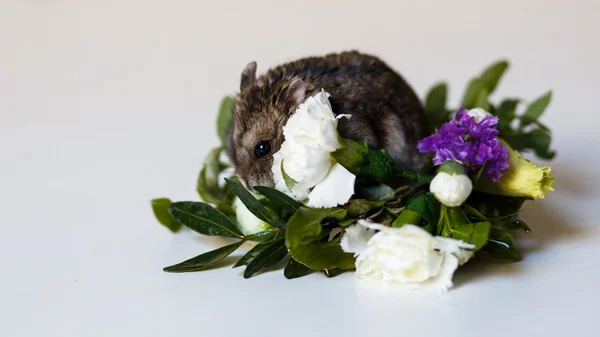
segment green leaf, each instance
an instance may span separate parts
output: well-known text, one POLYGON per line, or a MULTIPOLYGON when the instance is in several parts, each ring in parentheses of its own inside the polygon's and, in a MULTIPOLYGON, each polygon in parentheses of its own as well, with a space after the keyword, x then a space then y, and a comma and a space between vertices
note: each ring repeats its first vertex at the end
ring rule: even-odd
POLYGON ((275 189, 269 187, 263 186, 257 186, 253 188, 260 193, 272 202, 275 206, 284 210, 290 213, 296 212, 300 207, 301 203, 293 199, 287 195, 275 189))
POLYGON ((233 198, 233 194, 229 194, 228 191, 219 186, 219 175, 222 170, 218 159, 223 148, 219 147, 211 150, 205 158, 204 163, 197 180, 196 189, 203 201, 214 204, 218 204, 222 203, 229 204, 233 198))
POLYGON ((326 219, 343 220, 347 214, 347 210, 342 208, 314 208, 302 207, 288 220, 286 233, 286 245, 290 248, 302 244, 314 242, 314 241, 319 239, 322 229, 321 222, 326 219))
POLYGON ((201 234, 212 236, 223 236, 237 238, 242 238, 243 234, 239 230, 236 225, 231 222, 227 216, 215 209, 211 205, 201 202, 177 202, 170 205, 168 210, 170 215, 182 224, 195 231, 201 234))
POLYGON ((481 108, 485 110, 485 111, 489 111, 490 109, 490 105, 488 99, 488 91, 487 89, 483 89, 481 90, 480 90, 476 97, 474 108, 481 108))
POLYGON ((243 240, 205 253, 172 266, 166 267, 162 270, 166 272, 172 272, 176 273, 191 272, 207 269, 231 254, 245 242, 243 240))
POLYGON ((346 217, 347 210, 338 208, 330 209, 315 209, 302 207, 288 221, 286 233, 286 245, 292 257, 297 261, 312 269, 319 270, 337 268, 349 269, 354 267, 354 258, 352 254, 344 253, 341 248, 338 242, 334 241, 330 242, 319 242, 323 237, 323 229, 320 223, 326 219, 341 220, 346 217))
POLYGON ((348 210, 348 215, 354 217, 364 214, 376 208, 379 208, 383 206, 385 202, 383 201, 371 201, 363 199, 352 199, 350 203, 348 210))
POLYGON ((479 78, 473 78, 468 84, 462 100, 461 106, 470 109, 476 104, 478 94, 484 87, 484 82, 479 78))
POLYGON ((352 270, 350 269, 344 269, 334 268, 332 269, 328 269, 324 270, 325 275, 329 278, 333 278, 342 274, 346 272, 352 270))
POLYGON ((238 183, 228 179, 225 179, 227 183, 240 200, 245 205, 248 210, 258 218, 267 223, 275 227, 280 228, 284 228, 284 226, 278 221, 273 216, 253 195, 242 186, 238 183))
POLYGON ((473 191, 467 201, 467 204, 473 207, 488 219, 498 218, 508 216, 520 212, 523 204, 528 198, 493 195, 477 191, 473 191))
POLYGON ((551 137, 549 133, 539 128, 532 130, 525 136, 528 142, 530 147, 533 148, 537 156, 544 159, 552 159, 556 154, 556 152, 550 150, 551 137))
POLYGON ((551 100, 552 96, 552 92, 550 91, 545 94, 534 101, 528 105, 525 111, 522 116, 520 127, 523 128, 528 125, 537 120, 543 113, 547 107, 551 100))
POLYGON ((297 184, 297 181, 296 181, 287 174, 284 169, 284 162, 282 159, 280 167, 282 174, 284 180, 287 188, 288 188, 288 190, 292 191, 293 187, 297 184))
POLYGON ((284 276, 288 279, 293 279, 305 276, 310 274, 314 272, 315 271, 298 262, 292 258, 290 258, 290 259, 284 270, 284 276))
POLYGON ((285 240, 284 238, 280 238, 273 241, 266 247, 259 252, 248 264, 244 272, 244 278, 249 278, 251 277, 261 270, 265 268, 270 268, 276 265, 280 261, 287 256, 288 252, 284 244, 285 240))
POLYGON ((494 91, 498 83, 507 69, 509 65, 508 61, 502 60, 491 65, 485 69, 482 73, 480 77, 482 84, 483 88, 485 88, 490 94, 494 91))
POLYGON ((296 260, 312 269, 319 270, 332 269, 336 268, 345 269, 352 269, 355 265, 355 259, 353 255, 354 254, 342 252, 339 242, 330 241, 332 242, 322 242, 295 246, 289 249, 290 255, 296 260))
POLYGON ((496 114, 499 118, 499 124, 508 125, 513 121, 516 115, 516 111, 519 101, 518 99, 507 99, 502 101, 498 108, 496 110, 496 114))
POLYGON ((168 209, 172 203, 170 199, 166 198, 159 198, 151 200, 152 208, 155 216, 159 223, 168 228, 171 232, 175 233, 180 229, 182 225, 175 219, 169 214, 168 209))
POLYGON ((491 226, 490 222, 486 221, 481 222, 473 223, 467 223, 455 225, 452 225, 451 233, 453 238, 459 240, 475 245, 475 251, 481 249, 487 242, 491 226))
POLYGON ((425 103, 425 109, 427 116, 434 127, 438 127, 449 119, 449 115, 445 107, 447 99, 447 83, 438 83, 430 89, 426 96, 425 103))
POLYGON ((438 112, 441 111, 445 111, 446 102, 447 98, 447 84, 442 82, 435 85, 430 89, 426 96, 425 103, 425 111, 434 111, 438 112))
POLYGON ((246 266, 264 250, 270 246, 273 242, 274 240, 271 239, 260 243, 256 245, 251 249, 239 260, 234 264, 232 268, 236 268, 240 266, 246 266))
POLYGON ((354 174, 358 173, 363 165, 364 157, 369 150, 367 145, 364 145, 352 140, 339 137, 339 141, 344 146, 331 153, 331 157, 338 163, 354 174))
POLYGON ((413 224, 419 226, 421 222, 422 218, 421 214, 413 210, 409 209, 404 209, 399 215, 396 219, 392 222, 391 227, 395 227, 398 228, 403 226, 406 224, 413 224))
POLYGON ((227 96, 223 98, 220 106, 218 115, 217 120, 217 132, 219 137, 221 141, 222 147, 226 147, 229 130, 232 118, 233 108, 233 101, 231 97, 227 96))
POLYGON ((450 221, 451 227, 454 227, 459 225, 468 224, 470 223, 470 221, 466 215, 466 214, 457 208, 445 207, 447 208, 447 212, 450 221))
POLYGON ((466 215, 470 215, 474 217, 479 220, 487 220, 487 218, 476 209, 473 207, 467 204, 463 204, 463 211, 466 215))
POLYGON ((483 249, 486 251, 493 257, 501 259, 507 259, 515 261, 520 261, 522 258, 518 250, 515 245, 514 241, 512 237, 508 232, 496 229, 492 227, 489 235, 488 242, 483 249))
POLYGON ((359 178, 369 179, 378 182, 384 182, 401 178, 417 181, 431 181, 433 177, 417 173, 397 167, 394 162, 385 149, 369 149, 366 144, 362 145, 352 140, 340 138, 344 146, 331 154, 333 159, 359 178))
POLYGON ((343 220, 337 223, 338 226, 343 228, 348 227, 351 225, 355 224, 358 219, 356 218, 348 218, 343 220))
POLYGON ((408 200, 405 209, 412 210, 416 212, 423 217, 427 223, 431 224, 435 224, 438 222, 440 211, 440 204, 434 197, 431 193, 425 193, 415 198, 408 200))
POLYGON ((267 230, 251 234, 245 236, 246 240, 251 241, 258 242, 262 242, 270 240, 277 236, 280 232, 279 229, 269 229, 267 230))
POLYGON ((505 231, 509 231, 520 230, 526 233, 530 233, 531 229, 526 222, 519 218, 518 214, 513 217, 500 219, 490 220, 492 227, 505 231))

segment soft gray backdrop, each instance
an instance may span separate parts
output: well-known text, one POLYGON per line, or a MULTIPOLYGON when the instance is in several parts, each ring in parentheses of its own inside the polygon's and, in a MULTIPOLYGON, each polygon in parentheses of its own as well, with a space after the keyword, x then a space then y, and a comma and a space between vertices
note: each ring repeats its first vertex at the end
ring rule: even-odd
POLYGON ((597 311, 600 249, 597 225, 599 148, 598 119, 600 5, 599 1, 518 1, 264 1, 20 0, 0 0, 0 265, 0 336, 143 336, 194 335, 204 336, 325 335, 366 336, 370 335, 563 336, 576 330, 580 336, 596 336, 593 319, 597 311), (404 75, 422 97, 430 85, 442 78, 450 83, 452 103, 457 103, 467 80, 491 61, 508 57, 513 65, 493 97, 518 96, 531 100, 551 88, 556 96, 542 121, 553 129, 558 158, 552 163, 558 191, 543 201, 528 205, 525 214, 535 232, 519 240, 526 260, 516 264, 497 264, 475 261, 456 275, 457 288, 444 295, 383 290, 365 285, 348 273, 332 281, 317 275, 287 282, 278 271, 244 281, 238 268, 183 275, 164 274, 160 268, 218 246, 219 240, 207 240, 187 231, 174 236, 154 222, 148 200, 159 196, 197 200, 193 185, 205 152, 218 143, 213 122, 221 96, 235 92, 243 65, 255 59, 261 72, 278 63, 305 56, 355 48, 378 55, 404 75))

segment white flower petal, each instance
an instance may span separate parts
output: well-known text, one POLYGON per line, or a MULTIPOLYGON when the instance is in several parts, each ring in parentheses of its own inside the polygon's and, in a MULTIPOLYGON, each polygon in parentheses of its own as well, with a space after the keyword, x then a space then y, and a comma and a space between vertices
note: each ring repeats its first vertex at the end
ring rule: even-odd
POLYGON ((476 122, 476 123, 480 123, 486 116, 490 116, 491 114, 483 109, 481 108, 476 108, 468 110, 467 115, 474 118, 476 122))
POLYGON ((426 281, 421 284, 419 288, 425 289, 431 291, 435 291, 439 292, 446 291, 453 287, 452 277, 455 271, 458 267, 458 260, 456 256, 452 255, 443 255, 443 261, 441 267, 438 272, 435 276, 430 278, 426 281))
POLYGON ((355 224, 345 229, 345 231, 341 239, 340 244, 343 251, 349 253, 354 253, 356 257, 365 249, 369 240, 374 234, 375 230, 356 224, 355 224))
POLYGON ((338 115, 334 118, 339 119, 343 118, 350 119, 352 118, 352 115, 350 114, 340 114, 338 115))
POLYGON ((232 206, 236 213, 236 218, 238 227, 244 235, 248 235, 263 231, 271 227, 270 225, 262 221, 249 211, 240 199, 236 197, 234 201, 232 206))
POLYGON ((463 248, 473 248, 472 245, 457 240, 435 237, 420 227, 408 224, 398 228, 393 228, 361 220, 356 224, 365 228, 380 230, 367 242, 366 247, 358 247, 359 254, 356 260, 356 275, 364 280, 376 283, 408 289, 423 289, 435 291, 445 291, 452 287, 452 277, 461 259, 460 254, 470 254, 463 248))
POLYGON ((465 264, 468 260, 474 256, 474 251, 475 245, 470 244, 463 241, 450 238, 443 237, 435 237, 435 248, 441 252, 445 254, 451 254, 457 257, 460 265, 465 264))
POLYGON ((308 206, 320 208, 323 207, 333 207, 346 203, 354 193, 354 185, 356 176, 350 172, 340 164, 337 163, 332 166, 327 175, 322 181, 315 186, 308 196, 308 206))
MULTIPOLYGON (((330 156, 331 152, 342 146, 339 141, 337 130, 337 120, 334 115, 325 90, 307 99, 288 120, 283 129, 285 139, 278 152, 274 154, 273 159, 272 173, 276 188, 298 200, 303 200, 308 197, 312 189, 326 179, 330 172, 337 173, 337 170, 331 170, 334 163, 330 156), (285 173, 296 182, 290 191, 284 180, 281 168, 282 162, 285 173)), ((325 182, 325 186, 318 188, 313 196, 313 205, 338 205, 334 202, 347 202, 339 196, 334 200, 326 197, 327 186, 336 185, 339 178, 334 175, 325 182)), ((347 191, 354 186, 347 187, 343 190, 351 195, 353 191, 347 191)))

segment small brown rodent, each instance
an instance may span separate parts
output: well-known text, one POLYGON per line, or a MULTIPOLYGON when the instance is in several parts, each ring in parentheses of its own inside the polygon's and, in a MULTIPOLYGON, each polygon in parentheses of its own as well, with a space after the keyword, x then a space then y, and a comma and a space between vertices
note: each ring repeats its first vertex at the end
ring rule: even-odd
POLYGON ((322 89, 331 94, 330 100, 334 114, 351 114, 352 118, 339 120, 338 129, 340 136, 362 142, 366 139, 371 148, 385 148, 399 166, 413 170, 420 169, 424 158, 417 150, 416 145, 419 140, 429 135, 431 129, 419 98, 401 76, 376 57, 352 51, 318 57, 305 58, 270 69, 262 76, 256 78, 256 62, 249 63, 242 72, 240 90, 234 101, 233 118, 229 134, 228 151, 235 165, 237 175, 247 187, 274 185, 271 170, 273 154, 278 151, 284 139, 282 129, 289 117, 302 102, 322 89))

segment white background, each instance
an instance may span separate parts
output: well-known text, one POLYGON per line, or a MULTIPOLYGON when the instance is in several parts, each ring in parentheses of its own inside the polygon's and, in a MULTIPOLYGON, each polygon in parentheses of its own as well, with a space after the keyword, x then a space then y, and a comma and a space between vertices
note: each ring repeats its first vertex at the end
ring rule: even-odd
POLYGON ((600 251, 598 223, 599 148, 598 119, 600 5, 599 1, 373 1, 252 1, 0 0, 0 336, 265 336, 392 336, 458 335, 463 336, 596 336, 600 251), (186 230, 173 236, 153 219, 149 201, 155 197, 196 200, 195 179, 206 151, 217 144, 213 119, 221 97, 236 91, 241 70, 249 61, 258 60, 259 72, 287 60, 353 48, 378 55, 405 76, 421 97, 432 83, 443 78, 450 83, 452 104, 457 104, 468 79, 493 60, 509 57, 513 64, 494 97, 519 96, 530 100, 553 88, 555 97, 543 121, 553 129, 558 158, 552 162, 556 191, 543 201, 528 204, 524 213, 535 232, 518 238, 526 260, 516 264, 492 263, 480 258, 456 273, 456 288, 443 295, 373 288, 346 274, 332 280, 316 275, 288 282, 279 271, 244 280, 239 269, 224 268, 193 274, 166 274, 162 268, 223 244, 186 230))

